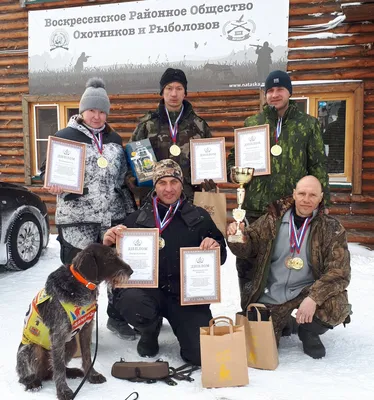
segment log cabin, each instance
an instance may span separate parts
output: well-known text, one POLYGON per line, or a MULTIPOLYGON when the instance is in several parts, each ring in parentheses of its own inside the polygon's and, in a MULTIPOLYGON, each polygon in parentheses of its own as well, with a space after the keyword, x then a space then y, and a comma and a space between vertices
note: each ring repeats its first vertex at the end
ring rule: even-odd
MULTIPOLYGON (((338 119, 339 109, 344 109, 343 147, 337 150, 340 154, 329 167, 332 200, 331 213, 339 219, 346 228, 350 241, 374 245, 374 0, 364 0, 357 2, 346 0, 289 0, 288 50, 287 67, 294 85, 293 96, 303 109, 320 120, 323 130, 327 131, 327 125, 338 119), (309 27, 319 24, 329 24, 338 16, 345 16, 339 24, 323 33, 309 27)), ((64 96, 59 99, 29 95, 28 56, 28 11, 50 8, 62 8, 126 2, 119 0, 93 0, 35 1, 16 0, 0 0, 0 180, 24 185, 37 194, 47 203, 52 228, 54 224, 55 199, 45 191, 37 175, 38 123, 43 123, 42 110, 38 113, 37 104, 58 104, 58 126, 64 126, 70 115, 76 111, 80 96, 64 96)), ((198 114, 206 119, 216 137, 225 137, 227 152, 233 145, 233 130, 242 126, 245 118, 258 112, 264 103, 263 91, 256 89, 189 93, 188 97, 198 114)), ((124 144, 128 141, 140 117, 148 110, 154 109, 160 95, 155 94, 125 94, 111 95, 111 113, 108 121, 122 136, 124 144)), ((228 201, 228 218, 236 204, 235 184, 221 184, 228 201)), ((57 124, 46 117, 44 123, 57 129, 57 124)))

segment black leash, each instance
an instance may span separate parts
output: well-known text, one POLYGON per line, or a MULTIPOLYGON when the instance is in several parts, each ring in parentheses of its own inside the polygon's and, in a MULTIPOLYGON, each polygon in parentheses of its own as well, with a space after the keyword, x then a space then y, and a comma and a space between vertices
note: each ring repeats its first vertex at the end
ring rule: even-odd
MULTIPOLYGON (((93 367, 96 360, 98 349, 98 332, 99 328, 98 323, 98 304, 96 304, 96 341, 94 355, 92 362, 87 372, 83 378, 81 382, 75 391, 73 395, 72 399, 76 399, 75 398, 84 384, 87 379, 89 374, 93 367)), ((132 400, 137 400, 139 396, 137 392, 133 392, 124 400, 130 400, 131 395, 135 394, 136 398, 135 396, 132 400)))
POLYGON ((87 372, 83 378, 81 382, 75 391, 73 395, 72 399, 74 399, 87 379, 88 377, 88 375, 92 369, 96 360, 96 358, 98 350, 98 304, 96 304, 96 340, 94 356, 91 364, 87 372))

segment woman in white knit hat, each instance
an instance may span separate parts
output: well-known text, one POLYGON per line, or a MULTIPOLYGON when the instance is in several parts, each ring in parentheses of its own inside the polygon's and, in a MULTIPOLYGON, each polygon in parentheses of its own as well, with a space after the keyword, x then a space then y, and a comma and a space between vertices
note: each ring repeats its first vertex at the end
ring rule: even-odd
MULTIPOLYGON (((61 246, 60 257, 63 264, 70 264, 77 253, 91 243, 100 242, 106 230, 116 225, 137 208, 132 194, 124 183, 124 177, 127 170, 127 165, 121 137, 106 122, 110 109, 110 103, 103 80, 99 78, 90 78, 87 83, 79 104, 79 114, 71 117, 67 127, 57 132, 54 136, 86 144, 86 152, 84 186, 83 195, 64 192, 61 187, 54 185, 49 188, 49 192, 57 196, 55 222, 58 229, 58 240, 61 246)), ((135 332, 121 321, 117 321, 113 318, 109 318, 108 328, 117 331, 122 331, 122 336, 128 339, 135 339, 135 332)), ((44 178, 45 162, 41 168, 41 177, 44 178)), ((110 303, 108 312, 110 316, 110 303)))

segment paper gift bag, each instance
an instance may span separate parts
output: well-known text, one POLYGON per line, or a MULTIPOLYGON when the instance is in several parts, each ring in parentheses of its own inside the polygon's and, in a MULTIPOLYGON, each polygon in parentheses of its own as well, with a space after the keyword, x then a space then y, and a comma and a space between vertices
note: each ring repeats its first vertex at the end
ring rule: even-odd
POLYGON ((226 317, 218 317, 210 320, 209 327, 200 327, 200 340, 202 371, 202 385, 207 388, 220 387, 227 387, 247 385, 249 383, 246 353, 245 335, 243 326, 235 326, 230 318, 226 317), (220 326, 215 325, 219 322, 224 322, 228 325, 220 326))
POLYGON ((202 192, 195 192, 193 204, 200 207, 204 208, 210 215, 212 219, 215 223, 217 227, 226 238, 227 213, 226 206, 226 197, 224 193, 220 193, 218 186, 215 192, 207 192, 203 190, 202 192))
POLYGON ((248 306, 247 312, 241 312, 236 314, 236 325, 243 325, 245 330, 246 343, 246 347, 248 366, 250 367, 268 370, 272 370, 276 369, 279 363, 278 358, 278 351, 270 311, 262 304, 253 303, 248 306))

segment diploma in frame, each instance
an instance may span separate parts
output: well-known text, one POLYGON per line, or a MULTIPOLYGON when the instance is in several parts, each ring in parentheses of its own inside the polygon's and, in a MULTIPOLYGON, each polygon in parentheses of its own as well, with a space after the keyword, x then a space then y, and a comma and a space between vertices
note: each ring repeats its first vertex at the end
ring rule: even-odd
POLYGON ((49 135, 48 142, 44 187, 48 188, 52 185, 57 185, 64 189, 64 191, 72 193, 83 194, 85 167, 86 144, 64 139, 49 135))
POLYGON ((202 250, 198 247, 194 248, 180 248, 180 272, 181 294, 181 306, 217 303, 221 301, 220 261, 220 248, 216 248, 211 250, 202 250))
POLYGON ((270 152, 269 124, 240 128, 234 130, 235 146, 235 166, 240 167, 250 167, 254 168, 254 176, 267 175, 271 174, 270 152))
POLYGON ((116 245, 117 251, 120 257, 133 268, 133 273, 127 283, 122 285, 116 285, 115 287, 132 288, 157 288, 158 286, 159 275, 158 271, 159 263, 159 230, 156 228, 126 228, 123 232, 123 237, 118 237, 116 245))
POLYGON ((190 152, 191 174, 191 183, 195 185, 204 181, 204 179, 211 179, 217 183, 222 183, 227 182, 226 161, 225 142, 225 138, 210 138, 206 139, 190 139, 190 152))

